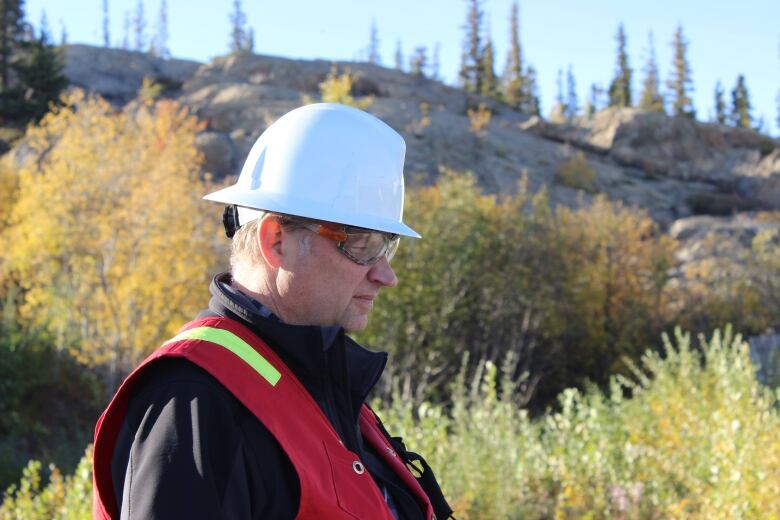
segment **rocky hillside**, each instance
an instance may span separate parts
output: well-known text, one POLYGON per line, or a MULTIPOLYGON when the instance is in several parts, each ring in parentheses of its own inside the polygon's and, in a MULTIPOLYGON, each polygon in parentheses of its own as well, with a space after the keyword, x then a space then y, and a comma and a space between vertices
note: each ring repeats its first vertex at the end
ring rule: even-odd
MULTIPOLYGON (((490 100, 481 99, 435 81, 364 63, 337 63, 341 70, 348 68, 359 77, 353 95, 371 95, 374 99, 368 110, 401 132, 407 141, 407 179, 410 184, 432 182, 443 168, 474 172, 487 192, 512 192, 521 176, 527 176, 533 190, 546 185, 553 203, 570 205, 591 199, 597 192, 647 210, 660 224, 684 241, 720 233, 732 238, 737 228, 749 236, 767 225, 767 217, 754 221, 756 211, 780 211, 780 142, 756 132, 625 109, 606 109, 590 119, 562 125, 524 116, 490 100), (492 110, 492 118, 482 131, 474 132, 466 110, 483 102, 492 110)), ((98 93, 120 105, 133 98, 146 75, 165 86, 165 95, 183 102, 208 124, 197 141, 206 158, 206 169, 217 177, 237 174, 244 157, 259 134, 280 115, 303 103, 304 96, 318 99, 318 87, 331 69, 332 62, 292 60, 258 55, 221 56, 205 64, 181 60, 164 60, 133 52, 71 44, 66 51, 66 73, 72 84, 98 93)), ((769 219, 770 224, 780 228, 780 221, 769 219)))

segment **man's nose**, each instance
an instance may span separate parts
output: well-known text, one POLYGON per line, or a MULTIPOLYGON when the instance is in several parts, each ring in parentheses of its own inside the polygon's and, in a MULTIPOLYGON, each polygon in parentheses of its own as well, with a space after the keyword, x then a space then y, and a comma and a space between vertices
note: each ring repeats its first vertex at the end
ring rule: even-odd
POLYGON ((393 287, 397 285, 398 281, 397 277, 387 258, 388 257, 383 257, 373 264, 367 274, 369 281, 387 287, 393 287))

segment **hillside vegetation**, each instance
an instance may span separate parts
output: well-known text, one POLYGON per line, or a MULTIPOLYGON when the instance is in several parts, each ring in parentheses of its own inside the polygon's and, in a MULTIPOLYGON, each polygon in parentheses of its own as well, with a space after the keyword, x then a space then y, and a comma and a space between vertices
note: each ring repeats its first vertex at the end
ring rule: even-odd
MULTIPOLYGON (((726 330, 694 349, 689 335, 676 332, 675 344, 666 339, 661 353, 646 352, 630 377, 612 378, 609 392, 566 390, 559 398, 560 411, 532 421, 513 398, 513 385, 492 362, 483 363, 481 375, 469 384, 464 372, 450 385, 449 407, 424 402, 418 406, 398 395, 378 407, 383 420, 402 436, 407 446, 427 454, 459 518, 474 519, 522 518, 683 519, 776 518, 780 513, 780 441, 775 433, 780 426, 776 395, 756 383, 746 344, 726 330)), ((30 462, 19 485, 10 488, 0 510, 0 518, 88 519, 91 513, 91 474, 89 449, 73 474, 64 478, 54 466, 43 472, 40 462, 30 462)))

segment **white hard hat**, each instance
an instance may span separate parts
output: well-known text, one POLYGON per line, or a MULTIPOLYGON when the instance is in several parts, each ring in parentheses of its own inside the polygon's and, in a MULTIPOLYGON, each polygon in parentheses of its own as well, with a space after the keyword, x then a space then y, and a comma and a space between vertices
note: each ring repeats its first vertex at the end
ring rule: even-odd
POLYGON ((207 195, 203 199, 238 206, 240 224, 259 216, 255 210, 269 211, 365 228, 419 238, 419 234, 402 222, 404 189, 403 168, 405 153, 405 142, 397 132, 376 117, 358 109, 338 104, 320 103, 298 108, 284 115, 265 130, 252 147, 236 184, 207 195))

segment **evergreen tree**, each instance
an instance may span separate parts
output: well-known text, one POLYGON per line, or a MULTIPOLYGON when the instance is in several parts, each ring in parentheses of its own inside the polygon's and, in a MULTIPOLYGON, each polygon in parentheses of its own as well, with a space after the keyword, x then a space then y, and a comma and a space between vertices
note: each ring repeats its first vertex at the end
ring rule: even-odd
POLYGON ((419 76, 424 76, 424 71, 427 65, 427 48, 424 46, 417 46, 412 54, 410 58, 409 71, 411 74, 419 76))
POLYGON ((464 43, 464 47, 459 75, 462 87, 468 92, 482 92, 482 60, 483 46, 481 37, 483 13, 480 0, 467 0, 468 4, 466 26, 465 24, 466 34, 464 43))
POLYGON ((488 31, 486 42, 480 58, 479 76, 481 77, 479 94, 487 97, 496 98, 498 94, 498 79, 495 72, 494 61, 495 63, 493 43, 488 31))
POLYGON ((230 49, 231 53, 250 52, 253 50, 250 46, 250 36, 247 27, 247 18, 242 8, 241 0, 234 0, 233 5, 233 11, 230 16, 231 32, 230 49))
POLYGON ((68 39, 68 36, 67 29, 62 19, 59 20, 60 24, 61 31, 60 38, 60 46, 64 47, 67 43, 68 39))
POLYGON ((660 93, 659 80, 659 73, 657 65, 654 44, 653 34, 650 32, 648 38, 648 50, 647 59, 644 69, 644 77, 641 96, 639 103, 639 107, 645 111, 652 112, 664 112, 664 100, 660 93))
POLYGON ((59 50, 55 49, 49 42, 49 38, 46 32, 42 30, 39 36, 23 43, 17 56, 13 59, 12 67, 17 79, 16 94, 16 103, 17 117, 23 120, 39 120, 48 112, 50 104, 58 101, 60 95, 68 83, 63 73, 64 64, 59 50))
POLYGON ((632 69, 630 68, 627 51, 627 39, 622 22, 619 26, 616 38, 618 45, 616 74, 609 88, 609 106, 628 107, 632 106, 631 84, 632 76, 632 69))
POLYGON ((714 94, 715 100, 715 121, 720 124, 726 124, 727 122, 726 106, 724 98, 724 91, 720 81, 717 81, 714 94))
POLYGON ((678 26, 675 32, 672 44, 674 51, 672 74, 667 84, 672 97, 672 115, 695 118, 695 111, 691 94, 693 89, 690 66, 687 59, 687 51, 688 43, 685 39, 683 33, 682 26, 678 26))
POLYGON ((432 79, 437 81, 441 79, 440 76, 440 44, 437 42, 434 47, 433 55, 431 64, 429 77, 432 79))
POLYGON ((731 121, 734 126, 742 128, 750 128, 752 124, 751 106, 747 87, 743 75, 739 75, 735 86, 732 92, 732 98, 731 121))
POLYGON ((763 114, 758 117, 758 118, 755 125, 752 127, 756 132, 761 133, 766 133, 766 124, 765 119, 763 114))
POLYGON ((153 43, 150 49, 151 53, 165 59, 170 58, 170 52, 168 48, 168 23, 167 0, 161 0, 160 8, 157 25, 157 29, 153 43))
POLYGON ((576 91, 576 83, 571 65, 569 65, 567 73, 567 89, 565 107, 564 115, 568 121, 572 120, 579 114, 579 103, 576 91))
POLYGON ((525 87, 523 97, 523 103, 520 108, 521 112, 530 115, 541 116, 541 105, 537 81, 536 70, 534 66, 529 65, 524 79, 525 87))
POLYGON ((41 18, 39 24, 39 33, 38 38, 43 41, 50 44, 52 40, 51 36, 51 32, 48 21, 45 11, 41 12, 41 18))
POLYGON ((604 90, 602 86, 594 83, 595 84, 591 84, 588 102, 587 101, 585 113, 589 116, 587 117, 591 117, 602 108, 602 98, 604 94, 604 90))
POLYGON ((510 14, 510 45, 503 77, 504 83, 504 98, 507 104, 513 108, 518 109, 524 104, 525 88, 522 51, 519 36, 519 7, 517 2, 513 2, 510 14))
POLYGON ((372 20, 370 31, 370 37, 368 49, 368 62, 377 65, 381 65, 381 59, 379 53, 379 45, 378 32, 375 18, 372 20))
POLYGON ((23 0, 0 0, 0 92, 4 93, 9 88, 11 83, 10 76, 10 66, 12 57, 25 33, 23 7, 23 0))
POLYGON ((109 13, 108 0, 103 0, 102 5, 102 10, 103 18, 102 22, 103 38, 103 46, 107 48, 110 47, 109 19, 109 13))
POLYGON ((68 84, 62 72, 63 64, 59 52, 50 42, 51 38, 45 13, 42 14, 39 33, 36 37, 31 26, 25 22, 21 1, 0 1, 0 23, 4 17, 9 24, 0 27, 0 36, 11 38, 3 42, 5 55, 1 58, 8 60, 2 75, 4 83, 0 92, 0 121, 23 125, 32 120, 39 120, 48 110, 49 104, 58 100, 61 92, 68 84))
POLYGON ((778 113, 777 117, 776 124, 779 130, 780 130, 780 89, 776 97, 776 102, 778 113))
POLYGON ((563 76, 562 69, 559 68, 557 72, 556 83, 556 105, 560 107, 564 107, 565 105, 563 86, 563 76))
POLYGON ((142 0, 138 0, 135 15, 133 21, 133 31, 135 39, 135 45, 134 50, 139 51, 144 51, 147 45, 146 38, 146 22, 144 10, 144 5, 142 0))
POLYGON ((131 25, 130 18, 130 14, 127 10, 124 17, 123 32, 123 38, 121 47, 125 50, 130 50, 130 31, 131 25))
POLYGON ((567 120, 567 112, 566 101, 563 82, 563 74, 562 69, 559 68, 557 72, 556 81, 556 93, 555 102, 549 114, 549 120, 555 123, 562 123, 567 120))
POLYGON ((401 41, 402 40, 398 39, 397 40, 396 50, 394 56, 395 69, 403 72, 403 55, 401 41))

